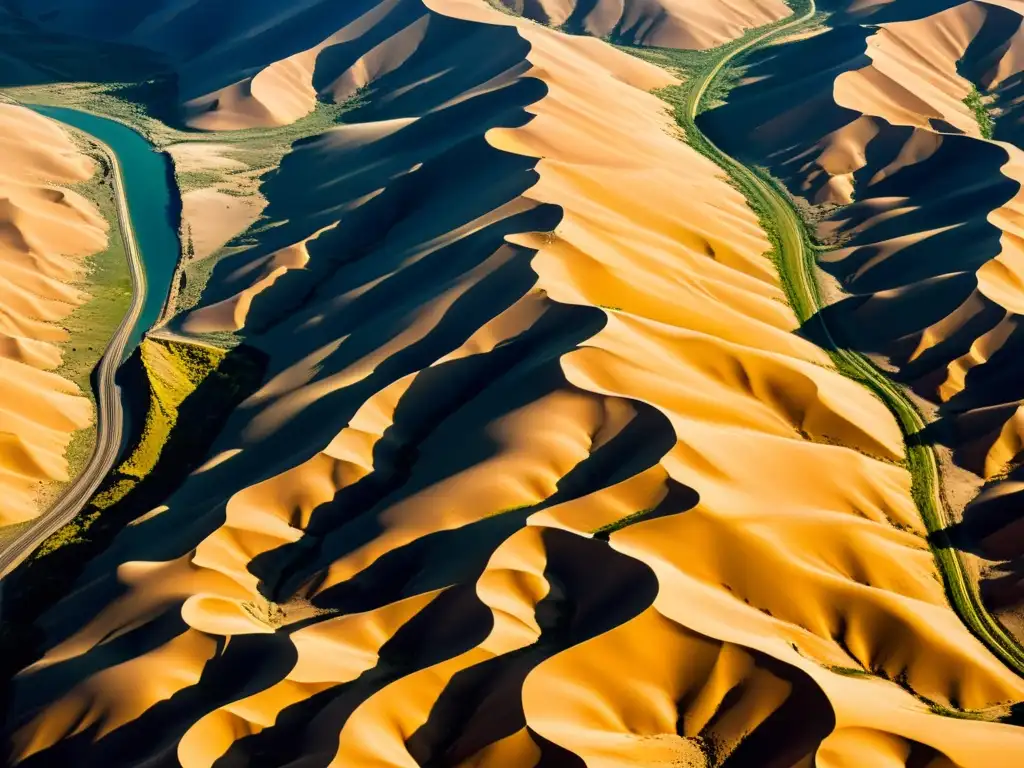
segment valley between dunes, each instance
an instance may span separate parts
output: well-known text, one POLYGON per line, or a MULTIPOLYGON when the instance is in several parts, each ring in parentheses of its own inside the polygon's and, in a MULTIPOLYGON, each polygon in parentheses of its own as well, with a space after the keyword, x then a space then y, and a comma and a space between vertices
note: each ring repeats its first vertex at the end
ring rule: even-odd
MULTIPOLYGON (((41 652, 12 681, 7 720, 11 764, 21 766, 448 766, 452 768, 686 766, 1010 768, 1024 763, 1023 682, 972 636, 949 607, 913 498, 899 426, 880 400, 838 372, 788 308, 758 217, 715 164, 688 147, 658 91, 678 84, 675 76, 593 37, 564 34, 474 0, 365 0, 348 6, 307 3, 280 27, 310 13, 323 25, 291 37, 272 61, 180 49, 170 31, 200 3, 163 4, 118 41, 158 48, 183 71, 206 57, 202 84, 182 75, 181 114, 190 127, 222 131, 291 125, 327 103, 351 103, 338 125, 295 142, 232 226, 186 197, 183 223, 212 265, 200 296, 167 324, 179 338, 237 338, 269 360, 261 386, 230 413, 198 468, 93 556, 61 599, 38 618, 41 652)), ((771 76, 798 50, 871 31, 849 25, 762 53, 737 94, 752 116, 730 121, 733 100, 706 118, 814 202, 846 202, 861 170, 826 158, 868 158, 863 142, 814 135, 815 121, 784 113, 771 76)), ((859 97, 900 54, 897 46, 817 74, 810 114, 854 126, 844 137, 895 130, 903 140, 875 181, 957 141, 989 162, 977 184, 1003 185, 1016 147, 900 123, 859 97)), ((897 217, 907 197, 862 195, 821 226, 849 238, 826 258, 870 274, 864 222, 897 217)), ((698 47, 707 47, 786 14, 782 3, 728 0, 698 47)), ((169 148, 192 172, 230 169, 231 149, 187 141, 169 148)), ((636 2, 624 10, 633 19, 688 18, 692 3, 636 2)), ((938 85, 933 106, 947 124, 970 126, 956 99, 938 85)), ((548 22, 585 21, 572 2, 542 2, 548 22)), ((264 3, 256 2, 253 38, 272 24, 264 3)), ((63 23, 58 0, 44 0, 48 23, 63 23)), ((1000 301, 981 289, 975 303, 1000 301)))

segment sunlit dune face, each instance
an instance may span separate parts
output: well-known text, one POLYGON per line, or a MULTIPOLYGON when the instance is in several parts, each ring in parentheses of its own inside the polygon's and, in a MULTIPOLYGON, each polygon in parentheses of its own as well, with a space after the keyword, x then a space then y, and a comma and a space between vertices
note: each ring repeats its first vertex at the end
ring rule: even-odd
POLYGON ((86 258, 105 248, 107 224, 95 206, 76 192, 56 187, 89 179, 94 170, 92 162, 57 125, 25 108, 0 104, 0 497, 0 526, 30 520, 40 512, 37 493, 44 484, 69 479, 65 452, 75 431, 88 426, 93 420, 92 407, 75 385, 53 372, 61 364, 60 344, 69 338, 60 322, 91 297, 77 287, 87 275, 86 258))
MULTIPOLYGON (((505 768, 509 766, 947 766, 1013 768, 1024 761, 1024 735, 996 719, 1024 697, 1024 684, 969 633, 950 608, 912 494, 901 429, 882 402, 835 369, 827 353, 798 329, 756 215, 716 165, 682 142, 665 104, 649 91, 677 83, 673 76, 594 39, 572 37, 469 0, 396 0, 365 9, 314 55, 296 53, 251 93, 277 122, 295 118, 314 83, 370 85, 371 96, 354 121, 297 144, 260 189, 268 201, 250 246, 219 261, 200 303, 178 320, 186 332, 236 331, 270 358, 261 387, 236 408, 200 467, 91 563, 72 594, 43 616, 44 654, 15 680, 11 720, 14 765, 138 765, 169 760, 190 768, 226 765, 505 768), (970 710, 978 719, 941 717, 943 707, 970 710)), ((969 223, 945 222, 909 235, 900 226, 931 201, 911 201, 897 180, 957 148, 956 136, 929 143, 906 126, 882 164, 868 148, 887 129, 868 119, 830 126, 815 173, 845 177, 849 193, 872 170, 879 193, 836 223, 887 247, 852 242, 829 257, 884 301, 898 296, 884 261, 969 223)), ((784 5, 754 1, 721 4, 722 16, 760 23, 784 5)), ((252 102, 226 99, 200 120, 250 119, 252 102)), ((984 171, 998 173, 1007 150, 987 144, 984 171)), ((544 13, 574 14, 572 3, 542 2, 544 13)), ((698 18, 694 4, 677 2, 679 18, 698 18)), ((983 209, 1007 190, 998 187, 975 205, 983 209)), ((980 195, 985 183, 957 165, 980 195)), ((977 348, 979 361, 1002 341, 977 348)))
POLYGON ((841 4, 834 29, 780 48, 776 56, 754 62, 729 105, 708 115, 707 128, 754 162, 767 162, 794 192, 823 207, 819 235, 841 246, 820 256, 820 265, 835 280, 828 317, 849 343, 896 370, 935 420, 928 433, 942 446, 950 504, 964 515, 957 534, 983 581, 1004 621, 1021 631, 1017 548, 994 543, 1015 541, 1018 518, 999 485, 1021 461, 1018 368, 1020 284, 1021 157, 1017 92, 1022 76, 1022 10, 1018 3, 952 3, 938 9, 898 2, 841 4), (815 73, 799 74, 793 64, 810 59, 822 64, 815 73), (881 23, 875 28, 842 23, 847 15, 881 23), (752 127, 730 128, 741 112, 752 127), (984 481, 996 483, 978 495, 984 481), (996 142, 983 138, 993 130, 996 142))

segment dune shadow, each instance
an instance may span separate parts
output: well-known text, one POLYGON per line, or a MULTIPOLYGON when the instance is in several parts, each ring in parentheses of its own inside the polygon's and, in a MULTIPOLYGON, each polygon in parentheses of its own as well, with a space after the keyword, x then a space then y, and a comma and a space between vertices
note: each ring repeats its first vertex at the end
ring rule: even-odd
MULTIPOLYGON (((459 670, 444 686, 427 719, 407 740, 406 747, 421 766, 455 766, 482 748, 527 726, 522 708, 521 689, 526 676, 541 662, 561 651, 628 621, 651 605, 658 592, 657 580, 649 567, 598 542, 564 531, 546 528, 542 534, 548 562, 543 576, 553 587, 534 609, 541 634, 536 643, 459 670)), ((338 735, 356 708, 390 683, 480 646, 493 626, 490 608, 478 600, 472 580, 450 587, 383 645, 377 665, 352 682, 335 686, 282 711, 273 726, 236 742, 216 764, 217 768, 233 768, 255 764, 283 764, 302 756, 312 765, 326 765, 335 755, 338 735)), ((580 766, 575 756, 535 736, 549 766, 580 766)))

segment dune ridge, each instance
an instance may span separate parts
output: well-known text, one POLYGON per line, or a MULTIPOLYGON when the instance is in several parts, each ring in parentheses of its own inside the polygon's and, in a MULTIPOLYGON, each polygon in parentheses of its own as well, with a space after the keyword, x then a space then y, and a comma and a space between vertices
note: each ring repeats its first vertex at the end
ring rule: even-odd
POLYGON ((105 248, 107 224, 96 208, 78 193, 58 186, 84 181, 94 174, 93 164, 59 127, 24 107, 0 103, 0 279, 0 497, 0 526, 30 520, 39 514, 36 495, 44 483, 68 480, 68 466, 65 453, 74 432, 93 423, 92 406, 75 385, 54 372, 61 364, 60 344, 70 339, 60 322, 90 297, 78 287, 86 276, 85 258, 105 248))
POLYGON ((687 49, 708 49, 740 37, 745 30, 790 16, 791 11, 782 0, 721 0, 712 4, 694 0, 599 0, 588 2, 577 0, 496 0, 510 10, 540 23, 561 28, 573 34, 583 34, 603 38, 613 37, 616 42, 687 49))
MULTIPOLYGON (((969 635, 946 604, 912 499, 899 428, 880 402, 832 369, 826 353, 797 334, 755 216, 714 165, 681 142, 663 104, 648 92, 673 78, 594 39, 570 38, 466 0, 402 0, 393 10, 427 20, 416 50, 404 57, 403 37, 387 36, 379 54, 402 62, 371 77, 368 102, 346 124, 296 146, 261 189, 268 202, 251 248, 221 260, 200 305, 175 322, 183 332, 235 329, 272 360, 264 385, 233 414, 206 461, 161 507, 129 527, 86 569, 73 594, 45 615, 46 654, 16 679, 11 718, 15 764, 135 765, 174 758, 183 765, 505 766, 682 764, 1015 766, 1024 754, 1024 739, 1013 725, 935 715, 942 706, 995 712, 1024 698, 1024 685, 969 635)), ((383 44, 368 30, 367 50, 383 44)))
POLYGON ((1021 149, 1014 141, 1014 111, 1004 108, 1018 73, 1020 4, 966 2, 927 16, 914 4, 891 3, 891 21, 874 30, 839 24, 829 31, 762 56, 747 74, 758 81, 758 89, 740 87, 730 105, 707 116, 706 125, 753 163, 767 162, 794 193, 824 207, 843 206, 819 224, 819 234, 841 245, 821 258, 821 265, 843 288, 826 314, 848 343, 873 354, 918 396, 934 421, 921 437, 938 445, 946 458, 947 494, 954 509, 964 513, 950 534, 976 567, 986 602, 1014 632, 1021 633, 1021 553, 1013 505, 1021 455, 1019 366, 1014 351, 1019 348, 1021 149), (996 136, 1009 141, 985 142, 961 101, 973 86, 994 94, 996 136), (740 109, 754 117, 749 146, 727 126, 740 109), (823 63, 819 73, 793 81, 794 65, 809 56, 823 63))

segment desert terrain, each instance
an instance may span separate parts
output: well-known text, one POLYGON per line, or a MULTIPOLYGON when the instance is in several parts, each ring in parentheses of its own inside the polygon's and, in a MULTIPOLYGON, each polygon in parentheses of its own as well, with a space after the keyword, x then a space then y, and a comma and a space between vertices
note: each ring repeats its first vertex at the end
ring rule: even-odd
POLYGON ((95 164, 60 127, 29 110, 10 104, 0 104, 0 305, 0 498, 0 535, 11 526, 37 517, 47 489, 70 478, 67 453, 74 434, 91 426, 95 410, 82 391, 82 381, 62 363, 72 344, 91 343, 71 335, 66 323, 72 314, 95 298, 88 293, 92 256, 106 248, 108 224, 94 203, 70 186, 89 182, 99 171, 95 164))
POLYGON ((1021 6, 1016 3, 961 3, 927 16, 918 5, 894 3, 877 12, 892 20, 875 29, 846 24, 783 48, 753 63, 745 75, 760 86, 737 88, 729 105, 705 117, 747 161, 768 165, 794 192, 822 211, 818 236, 843 246, 821 257, 822 267, 845 292, 828 310, 830 326, 841 329, 848 344, 872 354, 919 397, 933 420, 924 438, 940 447, 947 457, 947 495, 962 517, 954 532, 955 544, 973 557, 985 599, 1020 636, 1024 631, 1021 615, 1019 512, 1015 507, 1022 443, 1017 326, 1022 294, 1019 226, 1021 149, 1015 95, 1021 72, 1021 6), (809 56, 824 62, 820 74, 794 79, 798 62, 809 56), (782 105, 779 89, 801 91, 803 102, 790 108, 782 105), (747 117, 746 138, 726 126, 741 112, 747 117), (983 108, 980 119, 970 102, 983 108))
MULTIPOLYGON (((120 377, 135 426, 120 462, 81 515, 3 582, 3 653, 9 674, 4 737, 11 766, 448 766, 452 768, 684 766, 1011 768, 1024 763, 1024 678, 963 617, 925 517, 910 449, 934 445, 955 530, 949 531, 986 608, 1016 632, 1019 462, 1024 437, 1015 364, 1016 308, 1022 301, 1015 101, 1021 3, 923 2, 688 0, 368 0, 288 4, 167 0, 129 7, 107 0, 7 2, 5 95, 23 103, 61 103, 130 124, 173 160, 183 254, 168 310, 120 377), (771 175, 807 219, 828 306, 801 323, 777 223, 706 142, 771 175), (872 359, 916 404, 929 426, 909 436, 886 402, 836 362, 835 341, 872 359), (711 89, 694 127, 685 109, 692 89, 720 78, 730 86, 711 89), (77 57, 91 60, 89 77, 75 78, 77 57)), ((9 116, 54 142, 53 183, 90 172, 58 125, 12 105, 9 116)), ((27 185, 34 144, 20 143, 14 185, 27 185)), ((79 205, 83 226, 102 248, 103 221, 79 205)), ((72 273, 52 276, 53 291, 71 292, 72 273)))

